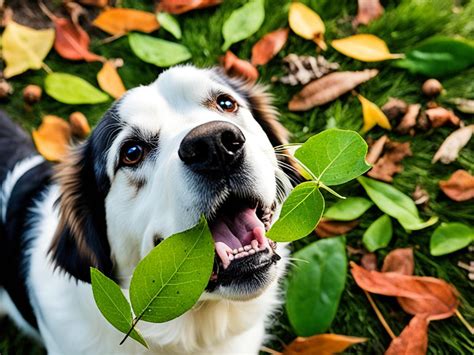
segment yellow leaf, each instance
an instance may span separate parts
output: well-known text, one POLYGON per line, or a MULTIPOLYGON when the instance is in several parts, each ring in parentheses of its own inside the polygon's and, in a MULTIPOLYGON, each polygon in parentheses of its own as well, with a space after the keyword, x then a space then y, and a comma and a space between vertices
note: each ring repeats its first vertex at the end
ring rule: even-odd
POLYGON ((377 105, 363 97, 362 95, 358 95, 358 99, 359 99, 362 105, 364 125, 363 124, 362 132, 366 132, 372 129, 376 124, 386 129, 391 130, 391 126, 389 121, 387 117, 377 105))
POLYGON ((314 41, 321 49, 325 50, 327 46, 324 40, 325 27, 324 23, 318 14, 304 4, 298 2, 294 2, 290 4, 289 17, 289 24, 291 29, 298 35, 306 39, 314 41))
POLYGON ((43 157, 51 161, 61 161, 67 154, 71 137, 71 129, 69 124, 61 118, 53 115, 48 115, 43 118, 42 123, 37 130, 32 131, 32 136, 37 149, 43 157))
POLYGON ((117 66, 113 60, 107 60, 103 65, 102 69, 98 72, 97 76, 97 80, 100 88, 116 99, 120 98, 126 90, 126 89, 117 71, 117 66))
POLYGON ((359 34, 356 35, 332 41, 331 44, 337 51, 347 56, 361 61, 370 62, 382 61, 384 60, 400 58, 404 56, 403 54, 391 54, 385 42, 377 36, 369 34, 359 34))
POLYGON ((52 47, 54 42, 55 33, 53 29, 37 30, 9 21, 2 36, 2 47, 3 57, 6 63, 6 67, 4 70, 4 76, 8 78, 22 73, 29 69, 40 69, 46 56, 52 47))

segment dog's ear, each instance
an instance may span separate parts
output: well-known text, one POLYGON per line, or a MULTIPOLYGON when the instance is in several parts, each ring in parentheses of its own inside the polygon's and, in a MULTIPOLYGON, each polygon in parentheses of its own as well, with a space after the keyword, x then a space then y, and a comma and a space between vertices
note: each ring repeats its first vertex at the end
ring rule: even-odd
POLYGON ((64 161, 59 165, 56 177, 60 187, 60 196, 57 202, 59 209, 59 223, 50 250, 51 257, 56 266, 78 279, 90 283, 90 267, 97 268, 107 275, 111 277, 113 265, 111 258, 110 247, 108 242, 105 215, 105 197, 110 183, 105 173, 105 168, 100 169, 94 159, 93 149, 91 139, 82 145, 72 150, 64 161))

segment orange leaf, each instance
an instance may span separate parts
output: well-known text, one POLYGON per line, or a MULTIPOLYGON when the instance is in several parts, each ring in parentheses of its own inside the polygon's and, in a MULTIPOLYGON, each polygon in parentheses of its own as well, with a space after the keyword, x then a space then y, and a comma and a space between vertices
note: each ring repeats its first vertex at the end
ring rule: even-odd
POLYGON ((283 28, 269 33, 264 36, 253 46, 252 51, 252 55, 251 62, 254 66, 267 64, 283 47, 287 41, 289 29, 283 28))
POLYGON ((83 113, 79 112, 73 112, 69 117, 69 121, 72 135, 80 139, 84 139, 85 138, 90 134, 91 130, 90 126, 85 115, 83 113))
POLYGON ((474 198, 474 177, 465 170, 456 170, 448 180, 439 182, 439 185, 442 191, 451 199, 455 201, 466 201, 474 198))
POLYGON ((155 14, 148 12, 133 9, 119 8, 109 8, 100 13, 100 14, 93 22, 94 25, 104 31, 112 35, 123 35, 131 31, 139 31, 149 33, 156 30, 160 27, 155 15, 155 14))
POLYGON ((366 338, 355 337, 335 334, 319 334, 307 338, 299 337, 294 340, 291 344, 287 346, 283 352, 283 355, 311 355, 315 354, 322 355, 328 355, 342 352, 347 348, 352 345, 365 342, 366 338))
POLYGON ((167 12, 173 14, 181 14, 192 10, 204 8, 214 6, 219 4, 224 0, 160 0, 157 7, 157 12, 167 12))
POLYGON ((71 129, 69 124, 64 120, 59 117, 52 115, 48 115, 43 118, 42 123, 37 130, 32 131, 32 136, 37 149, 43 157, 51 161, 59 161, 63 159, 68 151, 71 137, 71 129))
POLYGON ((235 76, 250 80, 251 81, 256 81, 259 75, 257 70, 250 62, 243 60, 239 58, 230 51, 227 51, 225 55, 222 59, 222 65, 226 73, 230 76, 235 76))
POLYGON ((426 355, 428 344, 428 329, 429 321, 426 315, 420 314, 413 317, 408 325, 404 329, 400 335, 392 341, 388 349, 386 350, 385 355, 426 355))
POLYGON ((113 60, 109 60, 104 63, 102 69, 98 72, 97 76, 97 80, 100 88, 109 94, 116 99, 120 98, 126 91, 126 89, 117 71, 117 62, 113 60))
POLYGON ((383 6, 380 4, 380 0, 358 0, 358 12, 356 17, 353 22, 354 27, 360 24, 367 25, 373 20, 378 18, 383 14, 384 10, 383 6))
POLYGON ((385 257, 382 269, 382 272, 393 272, 398 273, 404 275, 412 275, 414 271, 414 261, 413 252, 412 248, 399 248, 394 250, 393 250, 385 257))
POLYGON ((448 318, 454 314, 459 304, 458 294, 455 288, 444 281, 436 278, 430 277, 407 276, 392 272, 383 273, 375 271, 368 271, 352 262, 351 263, 351 271, 354 278, 359 287, 369 292, 389 296, 396 296, 402 308, 408 313, 414 315, 424 313, 428 314, 430 320, 448 318))

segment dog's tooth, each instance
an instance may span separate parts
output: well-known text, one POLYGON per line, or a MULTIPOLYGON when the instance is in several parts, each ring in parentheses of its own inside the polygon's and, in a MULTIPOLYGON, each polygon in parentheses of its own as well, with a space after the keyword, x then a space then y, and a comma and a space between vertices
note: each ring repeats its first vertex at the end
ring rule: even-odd
POLYGON ((243 252, 245 250, 243 249, 245 248, 241 247, 239 248, 238 249, 239 253, 243 252))
POLYGON ((239 253, 237 254, 236 254, 234 258, 236 259, 240 259, 242 257, 240 253, 239 253))
POLYGON ((258 241, 255 239, 251 241, 251 247, 256 250, 258 250, 258 241))
POLYGON ((229 254, 228 257, 230 261, 233 261, 235 257, 233 254, 229 254))
POLYGON ((233 251, 233 254, 237 254, 238 252, 238 250, 237 249, 233 249, 232 253, 233 251))
POLYGON ((250 245, 246 245, 242 248, 244 248, 244 251, 249 251, 252 247, 250 245))
POLYGON ((245 251, 242 253, 243 257, 246 257, 250 255, 249 252, 245 251))
POLYGON ((255 249, 251 249, 247 252, 251 255, 252 255, 256 253, 256 250, 255 249))

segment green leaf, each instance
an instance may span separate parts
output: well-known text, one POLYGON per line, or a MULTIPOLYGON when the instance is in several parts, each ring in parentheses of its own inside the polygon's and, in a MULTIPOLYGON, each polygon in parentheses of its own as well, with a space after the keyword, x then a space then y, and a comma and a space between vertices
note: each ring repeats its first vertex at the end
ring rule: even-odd
POLYGON ((455 222, 456 223, 442 223, 432 234, 430 242, 430 253, 435 256, 438 256, 448 254, 464 248, 474 241, 474 229, 467 225, 455 222))
POLYGON ((376 205, 381 210, 390 216, 398 220, 403 227, 407 230, 419 230, 430 226, 434 224, 438 221, 438 217, 432 216, 428 221, 424 222, 420 219, 416 205, 410 197, 404 194, 391 185, 368 178, 364 177, 359 177, 358 180, 364 188, 369 196, 376 205))
POLYGON ((104 93, 93 86, 88 82, 81 78, 67 73, 59 73, 55 72, 47 75, 45 81, 45 90, 48 95, 60 102, 67 104, 95 104, 104 102, 109 100, 109 96, 104 93))
POLYGON ((353 131, 336 129, 331 129, 322 132, 308 139, 295 153, 295 157, 305 165, 324 184, 328 186, 342 184, 359 176, 369 170, 371 166, 364 160, 367 154, 368 146, 362 137, 357 133, 353 131))
POLYGON ((436 36, 427 40, 419 46, 406 54, 406 58, 396 62, 394 64, 399 67, 408 69, 410 72, 423 74, 430 77, 443 77, 457 73, 469 67, 474 64, 474 45, 469 41, 461 39, 457 39, 441 36, 436 36))
POLYGON ((179 23, 176 18, 171 15, 171 14, 164 12, 160 12, 156 15, 158 21, 162 28, 169 32, 170 33, 177 39, 181 39, 182 35, 181 29, 179 23))
POLYGON ((193 307, 207 286, 212 271, 214 260, 214 244, 211 233, 204 218, 202 218, 197 226, 167 238, 151 251, 137 266, 132 277, 130 288, 130 298, 135 315, 142 320, 156 323, 169 321, 181 315, 193 307))
POLYGON ((391 220, 389 216, 385 214, 373 222, 366 231, 363 236, 362 240, 364 245, 368 251, 372 252, 381 248, 386 247, 389 243, 392 237, 392 225, 391 220))
POLYGON ((294 254, 295 266, 289 275, 286 306, 288 317, 291 324, 297 335, 302 336, 309 336, 327 331, 336 315, 341 295, 345 286, 347 270, 347 261, 345 249, 345 242, 343 237, 334 237, 320 240, 309 245, 294 254))
POLYGON ((302 183, 293 189, 283 204, 280 216, 267 233, 267 237, 278 242, 290 242, 304 237, 313 231, 320 219, 324 211, 325 201, 315 182, 310 181, 302 183))
MULTIPOLYGON (((97 306, 102 314, 110 324, 120 331, 126 334, 132 326, 132 312, 131 307, 118 285, 95 268, 90 268, 93 295, 97 306)), ((148 348, 148 346, 146 342, 135 328, 130 334, 131 337, 143 345, 148 348)))
POLYGON ((160 67, 168 67, 187 60, 191 58, 192 56, 188 49, 184 46, 180 44, 138 33, 130 33, 128 36, 130 45, 133 52, 142 60, 160 67))
POLYGON ((246 4, 233 12, 223 25, 222 32, 225 42, 222 47, 222 50, 227 50, 232 44, 247 38, 256 33, 263 23, 265 17, 264 0, 251 0, 246 4))
POLYGON ((339 201, 326 210, 324 217, 331 220, 344 221, 349 221, 354 220, 358 218, 366 212, 373 204, 370 200, 360 197, 350 197, 346 199, 339 201))

